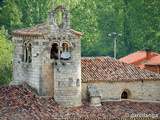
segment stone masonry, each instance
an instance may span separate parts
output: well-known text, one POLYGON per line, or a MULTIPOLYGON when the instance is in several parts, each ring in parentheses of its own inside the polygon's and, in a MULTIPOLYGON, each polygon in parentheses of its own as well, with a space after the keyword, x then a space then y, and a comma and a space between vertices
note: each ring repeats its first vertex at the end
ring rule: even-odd
POLYGON ((61 6, 57 6, 48 12, 48 22, 35 26, 18 30, 12 32, 13 36, 14 43, 14 81, 9 84, 21 84, 25 83, 29 85, 38 95, 43 96, 53 96, 58 103, 67 106, 81 106, 81 48, 80 39, 81 33, 70 29, 70 13, 65 9, 61 6), (59 21, 55 18, 59 16, 58 15, 57 11, 61 11, 61 21, 59 21), (67 58, 63 58, 62 53, 70 56, 67 58))
POLYGON ((81 44, 80 40, 82 33, 76 31, 70 28, 70 13, 65 9, 61 6, 56 6, 48 12, 48 21, 44 23, 34 26, 22 29, 16 30, 12 32, 14 44, 14 80, 9 84, 16 85, 27 84, 30 89, 40 96, 54 97, 55 101, 59 104, 69 107, 82 106, 82 101, 90 101, 90 106, 101 106, 101 102, 108 101, 114 101, 124 99, 142 101, 160 101, 160 74, 154 73, 150 71, 142 69, 130 64, 125 63, 113 58, 109 57, 91 57, 81 58, 81 44))
POLYGON ((121 99, 122 92, 125 91, 128 93, 128 98, 126 99, 137 101, 145 101, 143 102, 150 101, 160 101, 160 82, 158 80, 148 81, 147 80, 142 83, 141 81, 131 82, 98 82, 94 82, 82 83, 82 98, 85 102, 88 99, 87 86, 96 86, 99 91, 101 99, 101 102, 110 101, 120 101, 121 99))

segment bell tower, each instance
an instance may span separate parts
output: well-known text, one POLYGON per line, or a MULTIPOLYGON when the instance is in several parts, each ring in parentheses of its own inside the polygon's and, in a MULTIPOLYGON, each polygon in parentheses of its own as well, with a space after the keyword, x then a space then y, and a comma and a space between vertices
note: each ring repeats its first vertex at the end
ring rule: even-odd
POLYGON ((65 29, 66 30, 70 30, 70 12, 65 9, 61 6, 57 6, 55 7, 48 12, 48 22, 50 26, 50 29, 53 30, 62 29, 60 30, 64 29, 63 30, 65 29))
POLYGON ((82 34, 72 29, 70 29, 70 13, 65 9, 62 6, 58 6, 48 12, 48 19, 49 29, 51 30, 50 37, 51 42, 50 43, 50 58, 54 67, 54 98, 56 102, 62 105, 70 107, 79 106, 82 104, 81 99, 81 48, 80 37, 82 34))
POLYGON ((12 32, 14 43, 14 80, 9 84, 26 84, 36 93, 41 96, 54 97, 55 101, 60 104, 66 106, 72 107, 81 105, 81 48, 81 44, 80 40, 82 33, 76 31, 70 28, 70 12, 61 6, 56 6, 48 12, 48 20, 47 22, 30 27, 16 30, 12 32))

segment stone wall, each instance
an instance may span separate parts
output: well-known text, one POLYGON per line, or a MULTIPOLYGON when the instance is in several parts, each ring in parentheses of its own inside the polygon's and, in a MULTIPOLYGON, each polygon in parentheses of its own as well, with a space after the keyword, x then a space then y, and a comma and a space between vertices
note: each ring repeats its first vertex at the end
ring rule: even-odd
POLYGON ((14 74, 13 72, 14 80, 9 84, 22 84, 27 83, 31 88, 35 90, 35 92, 39 94, 39 88, 40 72, 42 68, 40 62, 40 58, 39 56, 41 48, 39 45, 34 45, 35 41, 40 41, 40 39, 29 39, 21 37, 13 37, 14 43, 14 74), (30 62, 26 62, 22 59, 24 59, 23 44, 25 42, 30 42, 32 46, 31 45, 32 51, 32 61, 30 62))
POLYGON ((80 60, 76 59, 72 60, 64 61, 56 61, 55 66, 55 70, 54 68, 55 74, 55 78, 54 76, 55 83, 54 88, 54 97, 57 103, 58 102, 60 104, 71 107, 78 106, 80 106, 82 104, 81 101, 81 70, 79 66, 80 66, 80 60))
POLYGON ((70 13, 65 9, 61 6, 58 6, 48 12, 48 22, 44 24, 39 25, 39 27, 34 28, 34 33, 37 29, 37 34, 32 34, 33 26, 28 30, 21 30, 21 32, 26 31, 29 32, 24 34, 18 33, 13 37, 15 45, 14 54, 14 81, 10 84, 20 84, 27 83, 38 95, 43 96, 54 96, 56 101, 60 104, 68 106, 77 106, 81 105, 81 45, 80 38, 81 34, 71 29, 70 28, 70 13), (55 42, 57 44, 58 48, 55 47, 54 49, 58 49, 59 59, 54 58, 50 57, 51 52, 55 54, 52 50, 52 46, 55 42), (71 58, 70 56, 69 60, 65 60, 62 58, 60 58, 60 52, 66 52, 70 53, 71 58), (57 23, 60 22, 56 20, 56 13, 59 9, 62 13, 62 24, 57 23), (47 30, 46 34, 41 35, 37 35, 38 31, 42 28, 40 26, 45 27, 43 29, 47 30), (27 57, 23 53, 30 54, 31 53, 32 61, 28 61, 22 59, 27 57), (69 46, 62 49, 68 49, 63 51, 59 49, 65 44, 69 46), (24 51, 24 47, 26 51, 26 48, 30 50, 31 48, 31 52, 25 52, 24 51), (29 42, 30 48, 26 47, 29 42))
POLYGON ((15 37, 11 39, 14 41, 14 51, 13 56, 14 60, 13 58, 14 62, 13 69, 14 69, 13 74, 13 78, 14 80, 9 84, 19 85, 17 84, 22 84, 23 82, 23 81, 22 77, 23 79, 22 74, 22 63, 21 59, 22 51, 22 38, 19 38, 15 37))
POLYGON ((102 102, 104 101, 121 100, 121 95, 123 91, 126 91, 128 94, 128 99, 140 101, 160 101, 160 82, 155 80, 156 81, 146 81, 140 82, 142 81, 128 82, 94 82, 82 83, 82 98, 83 100, 87 100, 88 99, 87 86, 90 85, 96 85, 99 90, 101 96, 101 100, 102 102))

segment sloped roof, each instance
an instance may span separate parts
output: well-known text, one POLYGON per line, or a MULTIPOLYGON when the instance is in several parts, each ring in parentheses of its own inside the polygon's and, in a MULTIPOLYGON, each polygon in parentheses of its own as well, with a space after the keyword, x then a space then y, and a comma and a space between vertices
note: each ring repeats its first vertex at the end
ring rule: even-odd
POLYGON ((49 33, 50 31, 48 28, 48 27, 47 23, 42 23, 44 24, 41 24, 34 26, 26 28, 20 29, 13 31, 12 30, 12 34, 25 35, 43 35, 49 33))
POLYGON ((82 82, 97 81, 130 81, 147 80, 160 80, 160 74, 154 73, 150 71, 143 69, 140 68, 136 66, 126 63, 120 61, 116 59, 109 57, 85 57, 81 59, 81 67, 82 71, 81 75, 82 79, 82 82))
MULTIPOLYGON (((26 85, 8 85, 6 86, 0 86, 0 116, 1 120, 22 120, 20 119, 29 120, 36 120, 57 119, 104 119, 109 118, 118 119, 123 118, 129 119, 130 116, 126 115, 127 114, 136 114, 137 112, 142 113, 151 114, 156 113, 160 113, 160 103, 150 102, 144 102, 122 101, 112 101, 104 102, 102 103, 102 107, 94 107, 89 105, 89 103, 84 103, 82 106, 78 107, 70 107, 68 108, 64 106, 60 105, 55 102, 54 98, 48 97, 40 97, 30 91, 26 85)), ((160 115, 155 118, 160 118, 160 115)), ((147 119, 147 117, 144 118, 147 119)))
POLYGON ((160 55, 159 55, 155 57, 154 57, 146 62, 146 63, 150 63, 153 64, 151 63, 155 64, 160 65, 160 55))
MULTIPOLYGON (((135 65, 139 67, 144 68, 144 64, 141 63, 148 61, 147 60, 146 55, 146 51, 138 51, 129 55, 119 59, 121 61, 135 65)), ((151 59, 152 59, 157 56, 159 55, 159 54, 152 52, 151 53, 151 57, 150 55, 151 59)), ((152 62, 154 63, 153 59, 152 62)))
MULTIPOLYGON (((51 31, 48 26, 49 25, 46 21, 46 23, 39 24, 31 27, 20 29, 12 31, 12 34, 15 35, 33 35, 42 36, 51 32, 51 31)), ((82 33, 74 30, 72 29, 70 29, 71 32, 78 35, 82 35, 82 33)))

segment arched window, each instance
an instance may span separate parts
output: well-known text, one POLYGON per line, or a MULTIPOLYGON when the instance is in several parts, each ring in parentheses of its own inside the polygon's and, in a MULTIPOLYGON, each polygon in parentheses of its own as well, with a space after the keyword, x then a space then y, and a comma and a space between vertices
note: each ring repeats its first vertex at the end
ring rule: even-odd
POLYGON ((121 99, 128 99, 128 93, 126 91, 123 91, 122 95, 121 93, 121 99))
POLYGON ((30 62, 28 63, 32 62, 32 46, 30 42, 29 43, 25 42, 24 42, 22 46, 22 61, 25 62, 30 62))
POLYGON ((24 62, 27 62, 28 58, 28 54, 27 43, 25 43, 24 48, 24 62))
POLYGON ((32 62, 32 47, 31 43, 29 43, 28 48, 28 61, 29 63, 32 62))
POLYGON ((22 47, 22 62, 26 61, 25 60, 25 42, 23 42, 22 47))
POLYGON ((69 52, 69 48, 67 43, 63 43, 62 46, 63 47, 63 51, 61 52, 69 52))
POLYGON ((60 52, 61 56, 61 60, 69 60, 71 58, 70 53, 70 48, 71 48, 69 44, 65 42, 62 42, 62 48, 60 52))
POLYGON ((53 59, 57 60, 58 58, 58 45, 59 44, 56 43, 52 44, 52 47, 50 53, 50 58, 53 59))

